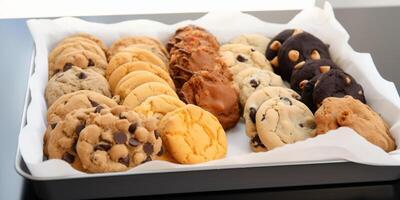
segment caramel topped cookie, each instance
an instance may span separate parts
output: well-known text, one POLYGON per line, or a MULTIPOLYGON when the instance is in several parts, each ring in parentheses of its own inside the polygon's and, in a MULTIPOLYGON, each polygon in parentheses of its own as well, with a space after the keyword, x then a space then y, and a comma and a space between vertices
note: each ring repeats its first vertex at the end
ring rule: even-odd
POLYGON ((318 60, 322 58, 330 59, 329 51, 328 46, 319 39, 311 34, 306 32, 302 32, 291 37, 286 40, 282 45, 279 50, 278 57, 278 66, 273 69, 277 74, 281 75, 283 80, 290 80, 291 75, 292 71, 295 67, 295 66, 303 61, 310 60, 318 60))
POLYGON ((90 113, 89 117, 81 116, 85 123, 80 127, 79 139, 76 146, 77 153, 82 163, 83 168, 92 173, 125 171, 142 163, 152 160, 157 154, 162 154, 162 143, 160 135, 156 130, 155 123, 142 121, 136 113, 123 106, 119 106, 112 109, 98 107, 90 113))
POLYGON ((206 71, 201 71, 192 76, 183 86, 181 92, 182 99, 188 103, 197 105, 215 115, 226 131, 236 125, 240 117, 239 98, 238 93, 229 80, 223 76, 206 71))
POLYGON ((329 97, 322 101, 322 106, 315 112, 315 118, 317 126, 316 130, 317 134, 324 134, 330 130, 334 130, 342 126, 351 128, 371 143, 378 146, 388 152, 395 150, 396 146, 395 142, 389 131, 388 126, 378 113, 374 112, 369 106, 350 96, 346 96, 343 98, 329 97))
POLYGON ((206 46, 213 50, 218 51, 220 45, 219 44, 217 40, 213 35, 203 28, 193 25, 189 25, 178 29, 175 33, 169 40, 167 47, 168 52, 172 53, 174 51, 178 49, 186 50, 187 51, 191 49, 192 48, 197 48, 200 46, 206 46))

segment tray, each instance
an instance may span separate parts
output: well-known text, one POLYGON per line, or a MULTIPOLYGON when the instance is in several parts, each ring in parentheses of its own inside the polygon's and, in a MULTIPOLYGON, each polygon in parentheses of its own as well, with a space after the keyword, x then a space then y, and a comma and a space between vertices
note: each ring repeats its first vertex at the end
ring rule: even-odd
MULTIPOLYGON (((126 175, 120 173, 91 175, 90 177, 41 178, 33 177, 27 168, 21 156, 18 147, 16 158, 16 169, 19 174, 32 182, 36 192, 39 197, 45 199, 66 199, 89 198, 99 198, 148 195, 182 193, 237 190, 261 188, 270 188, 311 185, 320 185, 344 183, 352 183, 386 181, 392 181, 400 178, 400 167, 376 166, 365 165, 348 162, 344 160, 330 160, 315 162, 301 162, 281 163, 278 165, 248 165, 237 168, 226 168, 222 169, 186 171, 163 173, 151 173, 126 175)), ((27 108, 31 100, 29 88, 27 88, 24 107, 24 111, 22 119, 21 128, 26 125, 26 114, 27 108)), ((30 67, 30 77, 35 69, 34 61, 35 53, 34 49, 30 67)))
MULTIPOLYGON (((263 188, 272 188, 298 186, 323 185, 330 184, 372 182, 385 181, 393 181, 400 178, 400 167, 363 165, 342 160, 329 160, 321 162, 307 162, 285 163, 276 166, 266 165, 251 165, 240 168, 234 168, 175 172, 163 173, 152 173, 125 175, 119 173, 109 174, 98 174, 88 177, 68 177, 63 179, 55 178, 36 178, 31 175, 17 147, 15 167, 17 172, 25 178, 31 181, 38 196, 43 199, 84 199, 151 195, 185 193, 252 189, 263 188)), ((31 99, 29 89, 27 89, 21 123, 21 128, 26 125, 26 111, 31 99)), ((35 55, 35 50, 33 50, 29 75, 31 76, 35 69, 34 59, 35 55)))

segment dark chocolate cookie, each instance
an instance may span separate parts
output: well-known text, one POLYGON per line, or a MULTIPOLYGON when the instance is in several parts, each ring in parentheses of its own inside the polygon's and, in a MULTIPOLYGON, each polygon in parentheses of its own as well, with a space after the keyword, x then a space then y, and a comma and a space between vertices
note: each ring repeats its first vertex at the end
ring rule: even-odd
POLYGON ((299 29, 287 29, 281 32, 273 38, 272 39, 267 46, 267 48, 265 54, 266 57, 269 62, 270 60, 271 65, 275 67, 278 66, 278 60, 277 56, 280 48, 285 41, 290 37, 298 33, 300 33, 303 31, 299 29))
POLYGON ((292 73, 290 81, 291 88, 297 92, 301 92, 304 88, 306 82, 310 80, 314 77, 327 72, 333 69, 341 70, 337 65, 330 60, 328 59, 322 59, 318 60, 311 60, 303 61, 297 64, 293 70, 292 73))
POLYGON ((302 93, 302 102, 306 104, 313 112, 317 109, 323 100, 328 97, 343 97, 347 95, 351 96, 356 99, 360 100, 361 102, 366 103, 364 95, 363 88, 356 82, 352 76, 348 74, 341 70, 335 69, 319 75, 315 77, 306 83, 304 89, 302 93))
POLYGON ((322 41, 311 34, 306 32, 304 32, 295 35, 286 40, 282 45, 279 51, 278 56, 278 66, 274 68, 274 69, 277 74, 281 75, 283 79, 289 81, 292 71, 296 65, 302 61, 313 60, 318 60, 323 58, 330 59, 329 51, 328 50, 328 46, 322 42, 322 41))

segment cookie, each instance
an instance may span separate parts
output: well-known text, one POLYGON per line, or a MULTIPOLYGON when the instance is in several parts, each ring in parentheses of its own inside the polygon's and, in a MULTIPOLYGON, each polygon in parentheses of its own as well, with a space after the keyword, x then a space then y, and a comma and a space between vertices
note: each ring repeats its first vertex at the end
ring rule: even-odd
POLYGON ((158 76, 150 72, 146 71, 142 71, 138 70, 140 71, 134 71, 129 73, 129 78, 125 80, 121 79, 121 81, 120 81, 115 89, 114 95, 119 95, 121 100, 125 99, 126 96, 134 89, 142 84, 149 82, 157 82, 162 83, 166 85, 168 85, 168 83, 164 80, 158 76))
POLYGON ((263 54, 266 52, 267 45, 269 44, 271 40, 268 38, 260 34, 244 34, 236 37, 229 41, 229 43, 234 44, 242 44, 251 46, 259 52, 263 54))
POLYGON ((338 70, 342 70, 338 67, 337 67, 335 63, 328 59, 322 59, 318 60, 313 60, 303 61, 297 64, 293 70, 290 80, 290 84, 292 89, 299 93, 304 89, 305 83, 315 77, 321 75, 319 74, 325 73, 332 69, 338 70))
POLYGON ((234 66, 237 65, 245 65, 250 67, 254 67, 267 70, 269 71, 273 71, 273 70, 270 64, 266 59, 264 55, 251 46, 242 44, 224 44, 226 45, 222 45, 219 51, 222 58, 226 64, 229 68, 234 66))
MULTIPOLYGON (((132 37, 127 37, 121 38, 113 42, 113 43, 107 52, 107 55, 111 58, 116 54, 125 48, 128 47, 136 45, 146 45, 158 49, 157 51, 162 53, 164 56, 168 57, 168 54, 166 50, 163 46, 157 39, 145 36, 134 36, 132 37)), ((144 48, 147 50, 154 51, 144 48)))
POLYGON ((282 45, 279 50, 278 57, 278 66, 275 67, 274 70, 278 75, 281 75, 282 79, 289 81, 291 76, 292 71, 297 64, 303 61, 310 60, 318 60, 323 58, 330 59, 330 55, 329 53, 328 46, 319 39, 311 34, 306 32, 302 32, 291 37, 286 40, 282 45))
POLYGON ((96 36, 85 33, 79 33, 81 34, 77 34, 69 36, 65 38, 59 43, 60 45, 71 42, 80 41, 84 41, 93 43, 93 42, 99 46, 103 51, 103 52, 107 52, 108 48, 102 40, 97 37, 96 36))
POLYGON ((315 77, 308 82, 305 83, 304 90, 301 95, 302 95, 302 100, 312 111, 316 110, 324 99, 328 97, 343 97, 349 95, 365 103, 366 103, 363 90, 361 86, 355 81, 353 77, 346 73, 341 70, 329 70, 329 71, 320 75, 315 77))
POLYGON ((53 130, 48 134, 48 138, 45 144, 44 148, 48 154, 48 159, 61 159, 72 165, 76 169, 82 171, 86 171, 81 162, 76 150, 76 145, 79 135, 81 131, 85 125, 86 119, 90 117, 92 112, 93 113, 100 108, 107 107, 104 105, 97 105, 97 107, 89 108, 78 109, 74 110, 67 114, 63 120, 59 121, 53 130))
POLYGON ((199 106, 204 109, 215 115, 225 130, 228 130, 236 125, 240 117, 239 99, 237 90, 233 86, 230 80, 229 80, 223 76, 206 71, 202 71, 194 74, 183 86, 181 90, 182 98, 185 102, 199 106))
POLYGON ((90 51, 84 50, 75 50, 77 51, 73 51, 57 56, 57 58, 56 58, 53 66, 49 66, 48 73, 49 80, 54 74, 55 74, 59 72, 69 70, 72 66, 76 66, 83 69, 87 68, 91 68, 97 72, 101 74, 103 74, 107 67, 107 61, 102 58, 98 55, 90 51))
POLYGON ((66 94, 81 90, 89 90, 97 92, 111 98, 111 92, 107 80, 100 74, 94 71, 90 68, 83 69, 73 66, 68 70, 63 72, 59 72, 50 79, 46 85, 45 94, 46 101, 48 106, 50 106, 60 97, 66 94))
POLYGON ((255 68, 249 68, 239 73, 235 77, 235 81, 238 85, 240 93, 240 103, 244 106, 248 98, 251 94, 257 90, 267 86, 275 86, 284 87, 284 85, 282 79, 277 75, 272 72, 255 68))
POLYGON ((276 97, 268 100, 261 104, 256 114, 256 129, 261 141, 266 147, 269 150, 288 144, 294 143, 315 136, 315 123, 313 113, 301 102, 292 98, 282 97, 276 97))
POLYGON ((350 96, 346 96, 342 98, 329 97, 322 101, 322 106, 315 112, 315 120, 317 125, 316 130, 316 134, 325 134, 330 130, 334 130, 342 126, 351 128, 371 143, 383 149, 384 151, 389 152, 396 149, 396 145, 394 140, 389 131, 388 126, 378 113, 374 112, 369 106, 350 96))
POLYGON ((90 112, 88 117, 84 116, 78 118, 85 121, 79 127, 79 138, 76 147, 77 153, 82 163, 82 166, 90 173, 125 171, 129 169, 145 162, 151 161, 155 156, 161 152, 162 146, 161 138, 156 130, 156 126, 146 124, 155 124, 141 120, 138 114, 121 105, 112 109, 98 107, 95 110, 90 112))
POLYGON ((163 117, 159 124, 159 130, 165 147, 176 161, 183 164, 193 164, 224 158, 227 152, 227 139, 223 128, 216 117, 207 111, 204 110, 197 106, 190 104, 177 109, 169 113, 163 117))
POLYGON ((203 28, 193 25, 187 25, 189 26, 182 27, 178 29, 175 33, 169 40, 166 47, 168 52, 172 53, 174 51, 178 49, 180 49, 188 51, 192 48, 197 48, 200 46, 205 46, 211 49, 211 50, 218 51, 220 45, 216 38, 209 32, 203 28))
POLYGON ((124 64, 120 66, 116 69, 114 71, 110 76, 108 80, 110 85, 110 87, 113 91, 117 87, 118 83, 124 79, 126 80, 126 79, 130 78, 129 72, 140 71, 148 71, 158 76, 167 82, 170 87, 174 89, 175 89, 175 86, 173 81, 167 72, 157 66, 147 62, 135 61, 136 62, 131 62, 124 64))
POLYGON ((47 112, 47 121, 49 125, 63 119, 70 112, 76 109, 82 108, 86 108, 95 107, 100 104, 104 104, 111 108, 118 105, 114 100, 94 91, 85 90, 82 90, 67 94, 66 94, 57 99, 49 108, 47 112))
POLYGON ((155 55, 162 60, 165 65, 168 66, 169 62, 169 55, 165 55, 160 49, 154 46, 145 44, 132 44, 125 48, 123 48, 118 52, 130 51, 131 47, 133 47, 133 49, 138 48, 150 51, 151 52, 155 55))
POLYGON ((86 50, 91 52, 99 56, 104 60, 106 60, 106 56, 104 52, 98 45, 93 42, 82 41, 76 40, 75 40, 68 42, 64 42, 63 44, 59 45, 56 46, 50 53, 48 57, 48 64, 49 68, 53 68, 55 63, 56 58, 61 55, 72 52, 78 50, 86 50))
POLYGON ((120 66, 126 63, 132 62, 139 61, 147 62, 156 66, 157 66, 166 71, 168 71, 168 69, 165 65, 162 60, 149 51, 147 50, 136 48, 131 47, 129 51, 130 52, 120 52, 114 55, 111 59, 107 67, 106 74, 106 76, 108 79, 113 72, 115 70, 120 66))
POLYGON ((217 73, 227 77, 229 79, 231 79, 231 75, 227 68, 226 64, 223 61, 217 52, 209 47, 205 46, 200 46, 197 48, 191 49, 191 51, 178 51, 171 54, 169 69, 170 74, 173 79, 176 87, 179 91, 185 82, 189 80, 194 73, 201 71, 208 71, 213 73, 217 73))
POLYGON ((289 38, 292 36, 300 33, 303 32, 301 29, 288 29, 284 30, 271 39, 267 46, 267 48, 265 52, 265 56, 267 59, 271 64, 273 67, 277 67, 278 65, 278 54, 279 50, 284 42, 289 38))
POLYGON ((178 97, 174 90, 172 89, 167 85, 162 83, 156 82, 150 82, 141 85, 137 87, 129 93, 129 95, 124 99, 123 104, 124 105, 132 109, 133 109, 139 105, 149 97, 163 94, 178 98, 178 97))
MULTIPOLYGON (((272 98, 279 97, 283 97, 292 98, 300 101, 300 95, 294 91, 290 89, 282 87, 277 87, 269 86, 260 89, 251 94, 247 100, 244 107, 243 112, 243 117, 245 121, 246 132, 247 136, 251 138, 250 143, 252 149, 258 149, 257 151, 262 151, 263 145, 260 141, 259 137, 257 133, 256 124, 256 115, 257 111, 261 105, 263 103, 268 100, 272 98)), ((264 152, 266 149, 264 146, 264 152)))
POLYGON ((178 98, 167 95, 161 94, 163 95, 160 95, 149 97, 138 106, 134 108, 134 111, 145 117, 152 117, 157 119, 158 121, 162 119, 162 117, 166 115, 166 114, 186 105, 185 103, 178 99, 178 98))

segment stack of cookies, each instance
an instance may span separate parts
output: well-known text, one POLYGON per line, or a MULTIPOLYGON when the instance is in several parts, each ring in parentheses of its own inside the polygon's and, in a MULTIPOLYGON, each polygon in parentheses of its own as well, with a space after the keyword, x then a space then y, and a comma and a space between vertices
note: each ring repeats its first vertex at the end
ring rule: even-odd
POLYGON ((234 82, 239 90, 240 94, 240 102, 242 106, 246 129, 246 133, 250 140, 250 146, 253 151, 257 152, 270 150, 276 147, 302 140, 314 136, 314 129, 315 127, 313 114, 309 110, 300 100, 300 96, 294 91, 286 87, 281 77, 274 73, 273 69, 269 61, 265 58, 264 54, 271 39, 259 34, 245 34, 235 37, 228 43, 221 46, 219 53, 227 65, 234 78, 234 82), (300 123, 302 126, 295 126, 300 123), (287 116, 285 119, 281 116, 287 116))
POLYGON ((169 72, 176 85, 178 93, 181 99, 187 103, 194 104, 199 106, 215 115, 225 130, 232 128, 236 125, 240 117, 240 113, 238 101, 238 93, 232 83, 232 79, 231 74, 219 54, 220 45, 214 36, 203 28, 192 25, 178 29, 170 39, 167 45, 167 49, 170 53, 169 72))
POLYGON ((150 37, 140 36, 122 38, 114 42, 109 49, 98 39, 90 35, 82 34, 68 37, 61 41, 51 52, 49 56, 49 79, 46 89, 45 95, 48 106, 47 120, 48 124, 44 138, 44 154, 50 159, 61 159, 69 163, 77 170, 91 173, 124 171, 141 164, 155 159, 187 164, 207 161, 224 157, 227 150, 227 143, 224 130, 216 117, 199 107, 192 105, 187 105, 179 99, 175 91, 175 85, 168 72, 169 55, 159 41, 150 37), (187 122, 186 129, 178 129, 187 122), (188 141, 185 145, 182 141, 188 141))

